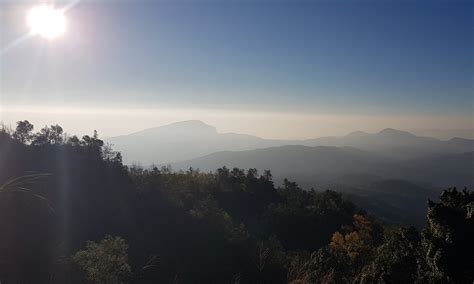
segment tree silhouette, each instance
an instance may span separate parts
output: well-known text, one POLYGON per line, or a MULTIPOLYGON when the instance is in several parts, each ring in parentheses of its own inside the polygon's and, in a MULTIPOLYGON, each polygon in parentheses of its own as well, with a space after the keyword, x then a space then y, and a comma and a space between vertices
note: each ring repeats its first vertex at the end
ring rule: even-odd
POLYGON ((57 145, 62 144, 64 139, 63 134, 63 130, 61 126, 57 125, 51 125, 50 127, 46 126, 41 129, 40 132, 36 133, 33 138, 32 145, 38 146, 45 145, 57 145))
POLYGON ((33 136, 31 132, 33 131, 34 127, 28 120, 23 120, 25 121, 19 121, 18 120, 16 129, 12 136, 12 137, 20 142, 20 143, 25 144, 30 142, 33 138, 33 136))

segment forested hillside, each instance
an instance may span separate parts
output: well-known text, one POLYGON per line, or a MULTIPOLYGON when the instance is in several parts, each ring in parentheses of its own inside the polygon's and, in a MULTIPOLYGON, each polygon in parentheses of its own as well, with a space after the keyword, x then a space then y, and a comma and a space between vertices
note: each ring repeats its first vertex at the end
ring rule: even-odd
POLYGON ((474 168, 474 151, 455 154, 440 154, 407 160, 391 159, 373 152, 369 152, 350 147, 336 147, 320 146, 312 147, 297 145, 284 146, 242 151, 228 151, 215 153, 187 161, 170 164, 177 169, 185 169, 190 167, 199 168, 206 171, 213 171, 222 166, 246 168, 254 167, 260 170, 271 168, 277 180, 281 181, 285 178, 295 179, 309 187, 317 187, 321 185, 345 184, 352 185, 355 181, 368 184, 383 179, 400 179, 430 185, 436 187, 444 187, 452 185, 465 186, 474 186, 474 176, 471 169, 474 168))
MULTIPOLYGON (((376 216, 357 206, 345 195, 334 191, 303 190, 296 182, 285 179, 280 187, 275 184, 270 170, 220 168, 210 173, 191 168, 185 171, 173 171, 169 168, 144 168, 123 166, 121 155, 103 142, 96 133, 81 138, 65 135, 62 128, 57 125, 43 128, 36 133, 29 122, 21 121, 14 130, 2 129, 0 135, 0 283, 299 283, 471 283, 474 279, 472 262, 474 231, 473 210, 474 194, 467 190, 445 189, 439 200, 429 201, 426 226, 420 231, 412 227, 389 226, 376 216)), ((380 184, 372 189, 385 188, 381 195, 394 194, 388 184, 380 184)))

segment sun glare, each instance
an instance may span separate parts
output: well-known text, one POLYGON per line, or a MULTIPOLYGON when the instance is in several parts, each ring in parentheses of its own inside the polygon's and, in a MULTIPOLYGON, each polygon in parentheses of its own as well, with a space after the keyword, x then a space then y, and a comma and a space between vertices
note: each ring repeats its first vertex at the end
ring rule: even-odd
POLYGON ((55 9, 52 5, 43 4, 34 7, 28 12, 27 21, 31 34, 38 35, 44 38, 49 39, 54 39, 62 35, 66 30, 66 20, 64 14, 62 10, 55 9))

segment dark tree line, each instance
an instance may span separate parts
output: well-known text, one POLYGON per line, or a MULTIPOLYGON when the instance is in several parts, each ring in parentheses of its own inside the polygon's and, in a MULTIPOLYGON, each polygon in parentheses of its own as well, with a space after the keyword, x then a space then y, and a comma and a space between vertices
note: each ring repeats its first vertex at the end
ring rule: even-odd
POLYGON ((369 216, 342 195, 333 191, 306 191, 287 179, 282 186, 274 186, 270 170, 259 174, 256 169, 229 169, 224 167, 212 173, 204 173, 197 170, 173 171, 168 167, 147 169, 123 166, 120 153, 114 151, 94 134, 80 138, 66 135, 59 125, 45 127, 34 134, 34 127, 27 121, 21 121, 15 130, 0 129, 0 283, 405 283, 473 283, 473 228, 474 196, 472 192, 453 189, 443 192, 439 202, 430 202, 427 214, 428 220, 425 230, 384 225, 373 216, 369 216))

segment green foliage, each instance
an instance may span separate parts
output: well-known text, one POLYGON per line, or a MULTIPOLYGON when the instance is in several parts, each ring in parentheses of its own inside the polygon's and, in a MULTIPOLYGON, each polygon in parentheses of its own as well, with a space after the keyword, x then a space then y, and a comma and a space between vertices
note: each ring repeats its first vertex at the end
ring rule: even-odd
POLYGON ((442 192, 439 203, 429 202, 427 215, 428 219, 428 223, 422 235, 422 241, 427 269, 423 275, 429 282, 435 282, 472 283, 474 280, 474 273, 473 269, 474 265, 473 255, 474 251, 474 220, 473 215, 474 193, 466 190, 461 191, 457 191, 456 187, 442 192))
POLYGON ((131 272, 131 268, 128 262, 128 253, 127 255, 128 246, 125 240, 119 237, 113 237, 109 235, 98 243, 88 241, 85 250, 79 251, 72 256, 72 261, 86 274, 86 279, 92 283, 113 284, 125 283, 131 272))
POLYGON ((303 249, 312 251, 325 245, 329 240, 333 232, 340 228, 341 224, 347 224, 351 222, 352 216, 355 212, 354 204, 343 198, 341 194, 331 191, 318 192, 301 190, 296 183, 285 180, 284 185, 278 192, 280 202, 273 203, 265 214, 264 222, 268 227, 268 234, 277 236, 285 247, 289 249, 303 249))
POLYGON ((33 128, 25 120, 15 132, 0 129, 0 202, 0 282, 5 283, 78 283, 72 267, 80 268, 88 282, 103 283, 230 283, 428 283, 439 282, 472 283, 473 197, 472 192, 451 190, 443 192, 440 203, 429 203, 428 223, 422 235, 412 228, 384 228, 375 217, 367 215, 339 192, 304 190, 294 182, 285 180, 281 187, 275 186, 270 170, 260 173, 255 169, 223 168, 207 173, 191 168, 186 171, 174 171, 169 167, 146 168, 122 166, 121 155, 103 142, 96 133, 81 138, 65 135, 59 126, 44 127, 39 133, 31 134, 33 128), (79 251, 78 245, 90 240, 97 240, 108 234, 124 236, 120 238, 108 236, 100 242, 88 242, 86 248, 79 251), (24 174, 31 172, 46 172, 52 175, 42 183, 37 182, 44 176, 24 174), (39 199, 55 207, 55 215, 41 207, 39 199))
POLYGON ((247 233, 243 224, 237 224, 233 221, 231 216, 224 210, 218 207, 219 206, 213 202, 216 202, 210 199, 204 199, 206 200, 198 201, 197 203, 189 212, 192 217, 198 221, 207 223, 208 226, 212 226, 216 231, 220 231, 225 237, 228 241, 243 241, 248 237, 248 233, 247 233))
POLYGON ((384 243, 377 248, 373 260, 369 265, 365 266, 358 278, 361 283, 414 283, 417 279, 418 260, 420 256, 420 236, 418 232, 414 227, 408 228, 401 228, 394 230, 390 230, 385 233, 385 238, 384 243))
POLYGON ((332 282, 339 283, 471 283, 473 278, 473 269, 472 255, 474 251, 472 241, 474 239, 472 217, 473 193, 466 190, 459 192, 455 189, 450 189, 443 192, 440 198, 440 203, 429 202, 427 227, 420 236, 419 232, 414 228, 386 228, 383 234, 380 226, 361 215, 354 215, 354 221, 352 226, 346 226, 340 231, 333 234, 330 244, 314 253, 305 261, 299 261, 302 270, 297 270, 292 279, 312 279, 304 283, 332 282))

